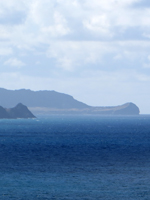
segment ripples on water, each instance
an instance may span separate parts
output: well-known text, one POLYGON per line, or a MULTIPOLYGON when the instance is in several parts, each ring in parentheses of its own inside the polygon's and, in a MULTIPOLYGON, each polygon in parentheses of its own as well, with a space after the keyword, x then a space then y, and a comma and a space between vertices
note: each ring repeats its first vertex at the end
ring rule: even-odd
POLYGON ((150 116, 146 115, 126 117, 94 116, 70 116, 56 116, 42 117, 37 119, 17 120, 0 120, 0 200, 12 199, 17 200, 47 200, 51 199, 66 200, 94 200, 98 199, 107 200, 150 200, 150 116))

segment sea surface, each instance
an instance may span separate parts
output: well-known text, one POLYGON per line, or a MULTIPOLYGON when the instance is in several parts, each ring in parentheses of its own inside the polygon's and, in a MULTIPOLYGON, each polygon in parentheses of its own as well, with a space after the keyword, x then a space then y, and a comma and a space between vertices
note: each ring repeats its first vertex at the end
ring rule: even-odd
POLYGON ((120 116, 114 117, 110 116, 80 115, 73 116, 71 115, 52 115, 47 117, 41 116, 35 119, 0 120, 0 200, 150 200, 150 115, 130 116, 120 116))

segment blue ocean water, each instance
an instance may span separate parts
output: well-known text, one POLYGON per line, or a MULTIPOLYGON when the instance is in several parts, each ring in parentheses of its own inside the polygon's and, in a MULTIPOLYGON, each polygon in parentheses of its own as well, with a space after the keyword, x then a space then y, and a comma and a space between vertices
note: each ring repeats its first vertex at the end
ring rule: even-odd
POLYGON ((34 119, 0 120, 0 200, 7 200, 11 199, 18 200, 98 200, 150 200, 150 116, 147 115, 119 117, 86 115, 69 116, 61 115, 52 115, 48 117, 41 117, 34 119))

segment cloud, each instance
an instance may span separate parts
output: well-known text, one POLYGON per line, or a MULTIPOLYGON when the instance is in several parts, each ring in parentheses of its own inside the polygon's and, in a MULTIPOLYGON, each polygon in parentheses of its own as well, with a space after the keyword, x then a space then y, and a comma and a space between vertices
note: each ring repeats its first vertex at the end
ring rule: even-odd
POLYGON ((11 58, 4 62, 4 66, 5 65, 16 67, 19 68, 26 65, 25 64, 25 63, 20 60, 19 60, 16 58, 11 58))
POLYGON ((123 58, 121 54, 118 54, 114 56, 113 59, 116 60, 121 60, 123 58))
POLYGON ((7 47, 7 44, 6 46, 4 45, 3 44, 4 47, 1 46, 0 49, 0 56, 8 56, 12 54, 13 52, 12 48, 11 47, 7 47))
POLYGON ((108 71, 108 69, 112 71, 117 69, 119 65, 115 62, 120 62, 121 67, 138 69, 142 67, 144 60, 146 60, 150 50, 150 42, 146 41, 138 41, 132 40, 130 41, 110 41, 112 42, 100 41, 59 41, 51 42, 50 46, 47 52, 47 56, 50 58, 54 58, 56 62, 57 67, 59 67, 65 70, 72 70, 77 71, 88 70, 90 67, 94 70, 102 68, 108 71))
POLYGON ((145 30, 147 30, 150 24, 149 20, 150 14, 150 10, 149 8, 143 11, 142 9, 136 9, 130 6, 139 1, 135 0, 117 1, 113 0, 99 1, 96 0, 91 2, 88 0, 82 2, 77 0, 71 1, 67 1, 61 0, 57 1, 39 0, 26 1, 22 0, 18 1, 15 0, 13 4, 10 0, 6 3, 6 2, 0 3, 1 6, 0 19, 6 19, 6 15, 8 18, 8 22, 13 22, 9 24, 5 21, 1 21, 1 28, 9 40, 15 45, 21 47, 28 46, 32 47, 42 44, 40 43, 48 44, 54 39, 65 39, 70 36, 71 40, 81 39, 88 38, 88 40, 113 38, 114 37, 122 32, 131 27, 137 27, 137 29, 143 29, 143 35, 145 30))
POLYGON ((88 30, 93 32, 95 34, 99 34, 104 37, 112 37, 113 35, 111 31, 112 30, 109 30, 111 26, 110 27, 110 23, 109 20, 108 20, 106 15, 102 14, 103 15, 96 15, 92 16, 88 19, 87 19, 84 21, 83 22, 84 27, 88 29, 88 30))
POLYGON ((119 103, 130 96, 132 100, 141 99, 140 94, 144 94, 146 99, 148 96, 149 74, 149 60, 150 44, 149 40, 150 34, 150 7, 141 6, 143 1, 145 6, 147 1, 135 0, 107 0, 103 1, 93 0, 86 0, 82 1, 78 0, 50 0, 8 0, 6 1, 0 1, 0 69, 2 73, 0 76, 4 86, 15 88, 22 87, 34 89, 55 89, 62 92, 71 93, 84 100, 89 99, 84 92, 92 96, 87 103, 91 104, 93 97, 97 96, 97 104, 103 104, 103 101, 110 105, 110 100, 119 103), (19 67, 20 74, 12 73, 19 67), (32 80, 34 80, 32 84, 28 84, 32 80), (7 81, 5 81, 8 75, 7 81))
POLYGON ((115 40, 121 36, 125 39, 127 36, 130 28, 136 27, 135 33, 142 30, 140 37, 145 39, 145 34, 149 36, 149 28, 150 8, 144 9, 136 9, 133 5, 139 2, 138 0, 124 0, 120 1, 114 0, 97 1, 97 0, 92 1, 87 0, 83 1, 75 0, 71 1, 59 0, 55 1, 43 0, 33 0, 29 1, 19 0, 21 1, 13 0, 15 1, 8 0, 8 2, 3 1, 0 2, 0 39, 9 41, 10 47, 29 50, 36 50, 41 44, 50 46, 53 41, 84 41, 102 41, 102 40, 106 41, 115 40), (1 20, 6 19, 6 15, 8 19, 2 22, 1 20))
POLYGON ((64 41, 58 42, 52 42, 47 52, 47 56, 54 58, 57 60, 57 65, 65 69, 77 69, 81 67, 83 68, 87 65, 90 64, 100 63, 103 56, 104 55, 109 52, 112 52, 114 49, 112 45, 106 44, 102 42, 95 42, 89 41, 85 42, 69 41, 64 41))

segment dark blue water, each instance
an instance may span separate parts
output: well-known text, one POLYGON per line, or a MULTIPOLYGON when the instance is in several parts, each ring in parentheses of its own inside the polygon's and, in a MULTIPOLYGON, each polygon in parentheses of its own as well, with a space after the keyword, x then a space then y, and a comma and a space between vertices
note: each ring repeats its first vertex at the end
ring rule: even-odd
POLYGON ((11 199, 18 200, 78 200, 95 200, 99 199, 106 200, 150 200, 150 116, 124 117, 113 117, 87 116, 62 116, 51 116, 46 118, 42 117, 37 119, 17 120, 0 120, 0 200, 7 200, 11 199))

